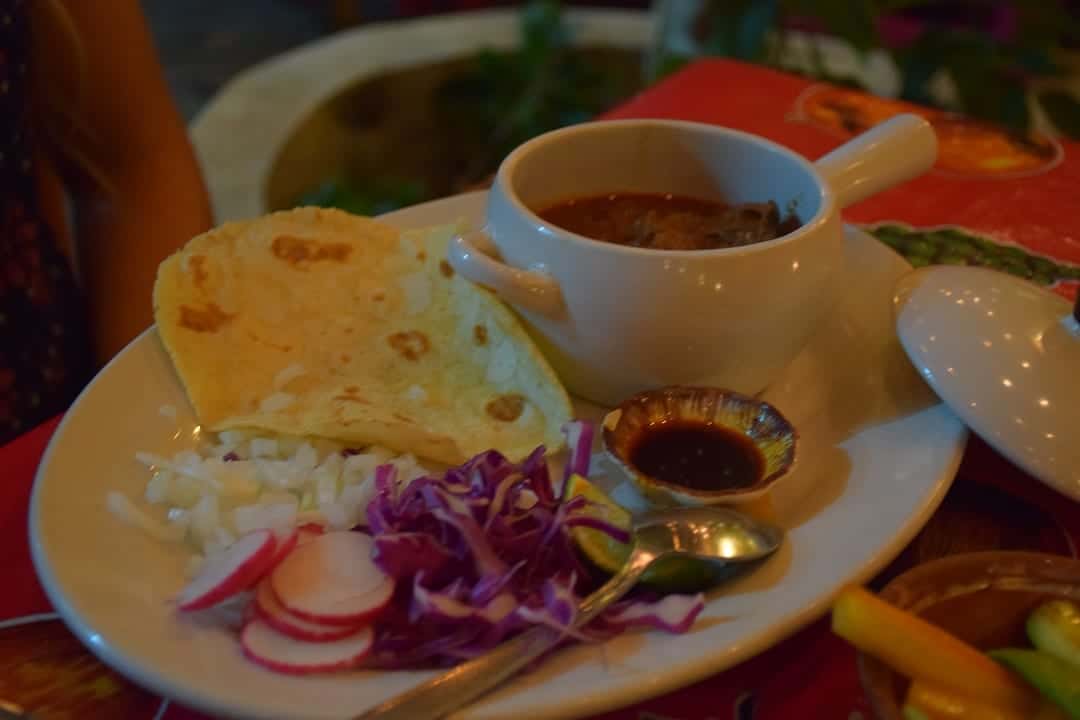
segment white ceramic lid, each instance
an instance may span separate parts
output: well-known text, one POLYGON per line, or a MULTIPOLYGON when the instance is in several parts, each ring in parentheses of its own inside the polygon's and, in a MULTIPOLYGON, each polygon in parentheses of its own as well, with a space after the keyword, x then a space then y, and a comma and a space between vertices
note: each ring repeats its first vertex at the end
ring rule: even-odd
POLYGON ((1058 295, 1013 276, 982 268, 935 266, 916 270, 899 280, 894 297, 898 335, 909 357, 935 391, 974 432, 1024 470, 1073 499, 1080 500, 1080 321, 1080 309, 1058 295))

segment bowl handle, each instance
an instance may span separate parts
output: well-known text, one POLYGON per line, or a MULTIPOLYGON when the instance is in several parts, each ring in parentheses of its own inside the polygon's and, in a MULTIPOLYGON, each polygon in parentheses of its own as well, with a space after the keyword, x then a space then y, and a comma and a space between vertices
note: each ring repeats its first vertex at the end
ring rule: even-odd
POLYGON ((834 190, 840 208, 845 208, 877 193, 917 177, 931 168, 937 159, 937 137, 931 125, 926 119, 914 114, 900 114, 871 128, 817 160, 815 166, 834 190))
POLYGON ((484 232, 475 231, 455 236, 450 242, 447 257, 452 267, 468 280, 494 292, 504 300, 517 307, 551 317, 558 317, 563 312, 563 300, 559 285, 556 280, 546 273, 538 271, 523 270, 507 265, 494 257, 494 245, 484 232))

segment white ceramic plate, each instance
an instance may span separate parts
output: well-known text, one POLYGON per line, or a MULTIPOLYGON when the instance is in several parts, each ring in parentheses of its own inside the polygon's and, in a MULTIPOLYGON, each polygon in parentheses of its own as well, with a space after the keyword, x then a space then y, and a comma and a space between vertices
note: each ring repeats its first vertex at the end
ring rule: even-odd
MULTIPOLYGON (((967 437, 963 425, 939 402, 910 365, 893 332, 890 298, 895 279, 908 269, 905 262, 871 237, 853 230, 849 234, 845 298, 834 317, 765 397, 780 408, 801 432, 798 465, 773 496, 790 536, 782 550, 754 573, 715 592, 693 632, 680 636, 657 633, 627 634, 604 645, 571 648, 459 716, 463 718, 576 718, 644 699, 710 675, 758 653, 821 615, 841 584, 866 580, 897 554, 933 513, 953 478, 967 437)), ((105 509, 105 492, 115 489, 139 497, 148 477, 133 457, 137 449, 171 453, 191 445, 195 423, 182 389, 153 329, 143 334, 102 371, 69 412, 53 438, 38 472, 31 505, 31 538, 34 561, 48 595, 73 631, 103 660, 142 685, 194 707, 220 715, 263 718, 346 718, 428 677, 428 673, 394 672, 295 678, 271 674, 243 660, 234 637, 211 624, 175 615, 169 599, 183 583, 185 556, 116 521, 105 509), (180 422, 159 413, 163 404, 177 407, 180 422)), ((480 217, 484 194, 475 193, 396 212, 387 219, 404 227, 480 217)))

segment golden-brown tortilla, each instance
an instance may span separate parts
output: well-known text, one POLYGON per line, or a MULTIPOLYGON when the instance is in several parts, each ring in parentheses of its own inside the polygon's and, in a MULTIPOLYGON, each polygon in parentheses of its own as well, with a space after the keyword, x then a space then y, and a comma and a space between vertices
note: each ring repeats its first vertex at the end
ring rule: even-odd
POLYGON ((490 447, 518 459, 542 443, 553 449, 562 445, 560 427, 572 414, 567 394, 514 315, 488 292, 458 277, 443 258, 453 226, 406 234, 374 220, 328 209, 304 208, 224 225, 197 237, 161 265, 153 294, 157 329, 203 425, 214 431, 245 428, 333 439, 356 445, 376 444, 441 462, 458 463, 490 447))

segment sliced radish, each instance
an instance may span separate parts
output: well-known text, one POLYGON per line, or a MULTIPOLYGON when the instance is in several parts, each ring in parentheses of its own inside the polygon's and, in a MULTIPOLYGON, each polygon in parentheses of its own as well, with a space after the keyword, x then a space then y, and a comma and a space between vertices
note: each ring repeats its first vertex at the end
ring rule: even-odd
POLYGON ((312 642, 326 642, 340 639, 356 633, 364 625, 350 626, 329 626, 304 620, 291 615, 277 600, 268 578, 261 581, 256 591, 254 605, 257 617, 277 631, 294 639, 312 642))
POLYGON ((276 597, 289 613, 307 621, 336 626, 355 626, 372 619, 387 606, 394 592, 394 581, 377 566, 371 558, 373 543, 371 536, 351 531, 337 531, 324 534, 296 548, 269 576, 276 597))
POLYGON ((291 638, 274 630, 270 625, 260 620, 253 620, 246 625, 241 633, 240 642, 244 655, 254 662, 276 672, 298 675, 349 669, 355 667, 363 661, 372 648, 374 636, 371 627, 365 627, 344 638, 327 642, 308 642, 291 638))
POLYGON ((325 530, 323 526, 313 523, 305 523, 298 528, 298 544, 302 545, 324 534, 325 530))
POLYGON ((205 609, 248 589, 268 570, 275 554, 276 541, 272 532, 268 530, 256 530, 241 537, 219 552, 207 557, 195 578, 183 589, 178 597, 178 608, 185 611, 205 609))
POLYGON ((276 545, 273 557, 269 565, 270 569, 280 564, 297 545, 299 538, 299 530, 292 528, 285 530, 280 530, 275 532, 276 545))

